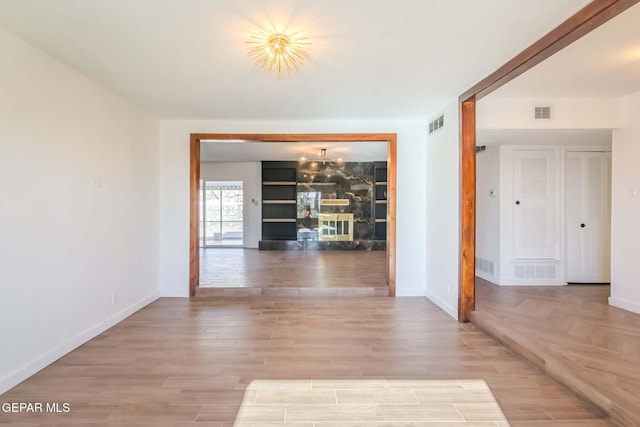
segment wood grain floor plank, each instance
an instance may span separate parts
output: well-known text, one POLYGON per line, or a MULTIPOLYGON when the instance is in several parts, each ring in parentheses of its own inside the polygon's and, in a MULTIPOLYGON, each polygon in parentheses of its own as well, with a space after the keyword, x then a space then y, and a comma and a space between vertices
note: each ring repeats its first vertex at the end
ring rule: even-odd
POLYGON ((249 425, 341 425, 401 426, 422 424, 429 419, 431 427, 441 426, 438 420, 466 427, 498 427, 496 409, 483 408, 483 403, 497 404, 509 421, 566 427, 609 426, 604 414, 584 402, 472 326, 460 324, 424 298, 330 298, 278 297, 222 297, 213 300, 161 298, 2 395, 0 402, 28 400, 70 402, 72 411, 66 414, 13 414, 0 412, 0 423, 44 425, 103 424, 233 426, 236 421, 249 425), (341 407, 312 400, 326 398, 327 391, 344 402, 341 407), (484 398, 484 390, 496 397, 493 403, 484 398), (358 420, 356 414, 373 418, 358 420))
MULTIPOLYGON (((608 305, 609 285, 573 285, 562 287, 500 287, 477 278, 477 309, 472 316, 475 324, 528 360, 551 377, 567 386, 580 396, 597 406, 622 425, 640 426, 640 320, 640 316, 608 305)), ((549 413, 556 419, 580 419, 593 408, 564 408, 560 405, 549 413)))

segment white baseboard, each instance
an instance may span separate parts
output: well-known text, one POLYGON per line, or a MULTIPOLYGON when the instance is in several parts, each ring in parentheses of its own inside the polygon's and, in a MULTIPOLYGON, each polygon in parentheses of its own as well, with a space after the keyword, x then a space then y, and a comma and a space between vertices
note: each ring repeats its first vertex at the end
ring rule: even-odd
POLYGON ((152 294, 114 314, 110 316, 101 322, 89 328, 67 340, 46 353, 35 358, 9 373, 0 379, 0 394, 5 392, 14 387, 23 381, 70 352, 123 320, 132 314, 153 302, 159 298, 159 291, 152 294))
POLYGON ((177 288, 161 289, 160 292, 160 297, 181 297, 188 298, 189 296, 189 291, 188 287, 186 288, 177 288))
POLYGON ((635 303, 625 300, 613 297, 609 297, 609 305, 626 310, 635 313, 640 314, 640 304, 635 303))
POLYGON ((488 273, 486 273, 476 269, 476 274, 475 272, 476 277, 478 277, 489 282, 496 284, 499 282, 499 278, 495 276, 488 273))
POLYGON ((458 318, 458 312, 457 307, 453 307, 448 304, 440 298, 433 295, 426 291, 425 297, 427 298, 452 317, 457 320, 458 318))

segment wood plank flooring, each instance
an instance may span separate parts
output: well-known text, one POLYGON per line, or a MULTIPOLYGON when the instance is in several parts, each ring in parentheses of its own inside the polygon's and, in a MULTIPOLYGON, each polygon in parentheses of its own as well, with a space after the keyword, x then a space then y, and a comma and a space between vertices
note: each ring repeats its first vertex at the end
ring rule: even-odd
POLYGON ((630 426, 640 426, 640 316, 608 305, 609 286, 597 285, 575 285, 560 287, 501 287, 476 279, 477 309, 473 314, 472 321, 529 360, 550 376, 570 386, 576 393, 597 405, 619 423, 630 426))
POLYGON ((199 300, 161 298, 1 396, 0 402, 69 402, 70 413, 0 414, 0 423, 30 425, 108 424, 113 425, 173 425, 242 426, 355 426, 506 427, 503 415, 511 426, 595 427, 611 425, 604 415, 469 324, 460 324, 424 298, 223 298, 199 300), (327 400, 327 390, 335 396, 333 403, 327 400))
MULTIPOLYGON (((283 294, 282 290, 288 288, 306 289, 317 288, 327 289, 348 288, 385 288, 384 295, 388 294, 386 280, 386 251, 260 251, 256 249, 226 248, 210 248, 200 250, 200 288, 243 288, 280 289, 279 295, 283 294)), ((279 291, 273 291, 265 295, 275 295, 279 291)), ((299 292, 295 295, 290 291, 287 296, 298 296, 299 292)), ((241 295, 252 295, 246 292, 241 295)))

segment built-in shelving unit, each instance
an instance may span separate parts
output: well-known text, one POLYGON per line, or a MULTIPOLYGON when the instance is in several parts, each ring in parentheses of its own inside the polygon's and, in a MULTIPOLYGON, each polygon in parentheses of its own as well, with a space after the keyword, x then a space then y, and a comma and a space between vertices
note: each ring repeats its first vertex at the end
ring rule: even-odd
POLYGON ((387 229, 386 225, 387 217, 387 162, 374 162, 374 221, 374 240, 386 240, 387 229))
POLYGON ((262 240, 297 240, 296 220, 297 214, 296 204, 297 188, 297 162, 283 161, 262 161, 262 240))

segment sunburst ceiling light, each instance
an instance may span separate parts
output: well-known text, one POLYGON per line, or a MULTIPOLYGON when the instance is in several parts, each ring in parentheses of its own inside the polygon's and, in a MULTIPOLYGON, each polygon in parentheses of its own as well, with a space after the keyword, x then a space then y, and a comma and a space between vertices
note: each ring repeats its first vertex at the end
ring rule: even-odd
POLYGON ((248 51, 249 57, 254 60, 255 65, 267 72, 276 74, 278 78, 285 72, 289 75, 292 70, 298 72, 304 61, 308 58, 311 44, 305 37, 300 37, 298 33, 272 32, 259 31, 250 35, 251 40, 247 42, 249 44, 248 51))

